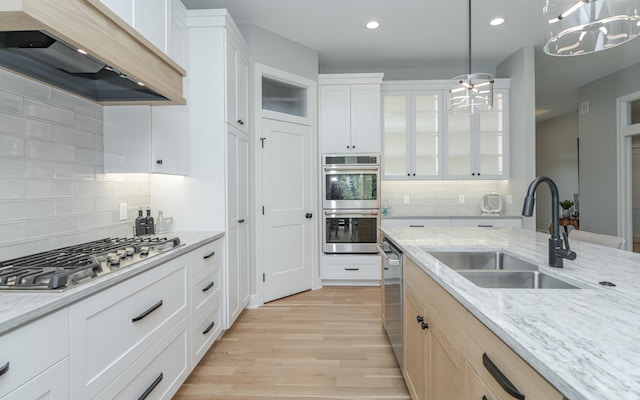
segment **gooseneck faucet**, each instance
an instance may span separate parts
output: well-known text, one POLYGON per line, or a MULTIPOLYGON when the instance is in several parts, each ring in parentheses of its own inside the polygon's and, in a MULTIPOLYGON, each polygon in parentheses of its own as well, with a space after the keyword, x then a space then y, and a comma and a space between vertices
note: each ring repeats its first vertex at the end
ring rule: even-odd
POLYGON ((559 198, 557 186, 551 179, 545 176, 539 176, 534 179, 529 186, 526 196, 524 200, 522 215, 529 218, 533 215, 533 211, 535 200, 534 194, 538 186, 543 182, 547 184, 551 192, 552 202, 552 231, 549 240, 549 266, 557 268, 563 268, 563 258, 571 260, 576 259, 576 253, 571 250, 566 232, 563 232, 563 236, 561 240, 559 233, 560 229, 559 224, 559 198))

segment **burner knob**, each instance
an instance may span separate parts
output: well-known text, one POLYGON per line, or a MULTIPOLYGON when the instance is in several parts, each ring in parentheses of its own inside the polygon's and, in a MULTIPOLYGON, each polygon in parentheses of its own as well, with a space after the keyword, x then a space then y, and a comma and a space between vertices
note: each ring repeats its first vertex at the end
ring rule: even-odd
POLYGON ((129 256, 133 256, 135 252, 135 251, 134 247, 126 247, 125 250, 126 255, 129 256))
POLYGON ((116 254, 121 258, 125 258, 126 256, 125 250, 121 249, 120 249, 116 251, 116 254))
POLYGON ((108 253, 107 255, 107 259, 109 264, 114 265, 120 264, 120 257, 118 254, 114 253, 108 253))
POLYGON ((140 249, 140 254, 143 255, 148 255, 150 248, 150 246, 141 246, 140 249))

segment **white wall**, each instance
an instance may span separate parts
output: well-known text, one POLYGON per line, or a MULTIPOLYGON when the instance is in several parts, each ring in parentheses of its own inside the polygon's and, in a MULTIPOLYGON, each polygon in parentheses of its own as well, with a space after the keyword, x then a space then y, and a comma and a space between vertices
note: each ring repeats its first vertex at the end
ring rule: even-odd
MULTIPOLYGON (((568 199, 573 201, 573 193, 579 193, 578 170, 578 116, 576 111, 541 122, 536 125, 536 175, 550 177, 558 186, 560 201, 568 199)), ((551 198, 549 189, 539 190, 536 197, 537 230, 547 231, 551 214, 551 198)))
POLYGON ((132 235, 133 220, 137 215, 137 208, 149 206, 149 174, 103 174, 103 106, 0 69, 0 260, 102 238, 132 235), (129 210, 127 221, 119 221, 119 205, 128 202, 129 210))
MULTIPOLYGON (((535 178, 535 64, 534 47, 527 46, 522 48, 500 63, 496 69, 496 78, 511 78, 510 89, 510 179, 502 193, 513 195, 513 205, 506 205, 505 211, 509 214, 521 214, 523 200, 530 182, 535 178)), ((523 228, 534 229, 536 224, 534 218, 523 218, 523 228)))

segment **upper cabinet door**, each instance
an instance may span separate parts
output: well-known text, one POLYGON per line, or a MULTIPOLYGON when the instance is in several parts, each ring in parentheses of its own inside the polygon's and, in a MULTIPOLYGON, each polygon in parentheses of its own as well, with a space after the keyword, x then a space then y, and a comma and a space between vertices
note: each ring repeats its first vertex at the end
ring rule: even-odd
POLYGON ((350 85, 321 85, 319 88, 319 118, 320 116, 319 127, 323 153, 347 153, 351 151, 351 90, 350 85))
POLYGON ((383 153, 382 158, 383 178, 391 180, 401 180, 410 179, 412 162, 411 151, 411 138, 412 134, 411 123, 411 91, 402 91, 400 92, 384 92, 383 97, 383 153))
POLYGON ((380 153, 381 149, 381 136, 380 132, 381 116, 380 84, 363 84, 361 85, 351 85, 351 145, 351 152, 376 153, 380 153))
POLYGON ((134 22, 133 27, 158 48, 165 53, 168 52, 170 36, 169 28, 171 24, 172 7, 171 0, 135 0, 134 5, 134 22))
POLYGON ((240 50, 234 41, 232 36, 228 34, 226 45, 226 63, 227 95, 226 114, 228 123, 247 133, 249 128, 248 123, 248 65, 247 58, 240 50))

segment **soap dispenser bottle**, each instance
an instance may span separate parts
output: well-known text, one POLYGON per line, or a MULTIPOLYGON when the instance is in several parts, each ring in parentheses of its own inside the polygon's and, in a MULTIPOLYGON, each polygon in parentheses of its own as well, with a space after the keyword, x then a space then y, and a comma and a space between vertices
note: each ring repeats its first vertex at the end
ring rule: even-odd
POLYGON ((146 213, 146 234, 154 235, 155 233, 155 226, 154 219, 151 215, 151 211, 150 208, 147 208, 146 213))
POLYGON ((145 235, 147 232, 147 220, 143 215, 143 211, 141 206, 138 212, 138 216, 135 220, 135 234, 136 236, 145 235))

